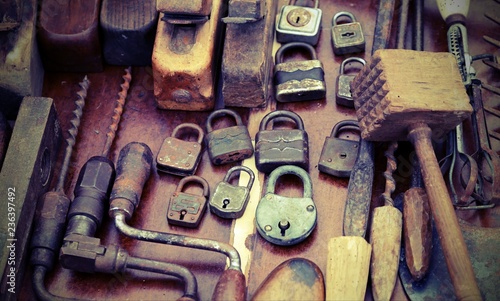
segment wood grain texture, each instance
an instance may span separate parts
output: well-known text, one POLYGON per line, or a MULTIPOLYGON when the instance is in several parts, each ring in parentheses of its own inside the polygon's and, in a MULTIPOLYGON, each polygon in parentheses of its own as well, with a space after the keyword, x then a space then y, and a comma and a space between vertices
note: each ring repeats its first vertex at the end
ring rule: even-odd
POLYGON ((372 249, 370 244, 363 238, 358 236, 343 236, 330 239, 328 245, 328 260, 326 270, 326 300, 363 300, 365 297, 370 266, 370 262, 372 249))
POLYGON ((38 26, 38 41, 40 48, 44 65, 47 70, 65 72, 98 72, 103 71, 102 52, 99 34, 99 15, 101 0, 45 0, 41 1, 38 26))
POLYGON ((158 19, 158 14, 156 10, 156 1, 152 0, 143 1, 141 0, 128 1, 112 0, 103 0, 100 15, 100 25, 103 35, 103 54, 105 62, 112 65, 123 65, 142 66, 151 65, 151 59, 158 19))

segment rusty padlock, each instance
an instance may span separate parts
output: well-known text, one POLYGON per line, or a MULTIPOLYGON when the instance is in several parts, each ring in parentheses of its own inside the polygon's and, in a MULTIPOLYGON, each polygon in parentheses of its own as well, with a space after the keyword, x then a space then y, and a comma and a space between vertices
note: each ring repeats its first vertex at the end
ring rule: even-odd
POLYGON ((321 99, 326 97, 326 85, 324 79, 324 70, 321 61, 317 59, 317 55, 315 50, 311 45, 300 42, 293 42, 281 46, 277 51, 275 57, 276 63, 274 69, 274 80, 276 99, 281 102, 289 102, 321 99), (283 62, 284 52, 294 48, 297 49, 303 49, 307 51, 312 58, 308 60, 283 62))
POLYGON ((309 166, 309 156, 308 135, 304 128, 303 122, 299 115, 291 111, 283 110, 278 110, 269 113, 263 118, 260 124, 259 130, 256 135, 255 157, 257 169, 262 172, 268 173, 277 167, 283 165, 295 165, 307 170, 309 166), (296 124, 297 129, 266 129, 270 121, 274 119, 282 118, 283 117, 290 119, 296 124))
POLYGON ((159 171, 182 176, 194 175, 201 159, 203 143, 204 133, 202 128, 196 124, 192 123, 183 123, 174 128, 171 137, 167 137, 164 141, 157 156, 157 168, 159 171), (179 133, 189 129, 194 130, 198 134, 197 141, 186 141, 179 138, 179 133))
POLYGON ((243 123, 241 117, 234 111, 227 109, 221 109, 213 112, 209 115, 206 123, 207 133, 206 138, 205 136, 209 156, 213 164, 218 165, 242 160, 251 157, 253 154, 254 150, 250 136, 247 127, 243 123), (229 115, 233 117, 237 125, 224 128, 213 130, 212 123, 215 118, 224 116, 229 115))
POLYGON ((337 55, 342 55, 352 53, 357 53, 365 51, 365 40, 361 25, 359 22, 357 22, 353 14, 349 12, 343 11, 334 15, 332 22, 332 40, 333 52, 337 55), (338 19, 343 16, 349 18, 351 22, 342 24, 338 24, 338 19))
POLYGON ((303 169, 296 166, 287 165, 276 168, 269 176, 265 194, 262 198, 257 206, 255 217, 257 229, 260 235, 268 241, 274 244, 287 246, 297 244, 304 240, 311 234, 315 227, 317 222, 317 210, 312 197, 312 182, 308 173, 303 169), (303 196, 298 198, 296 197, 287 197, 275 194, 275 188, 278 178, 287 174, 292 174, 297 176, 302 180, 303 186, 303 196))
POLYGON ((215 189, 215 191, 210 200, 209 205, 211 212, 222 218, 234 219, 242 216, 246 207, 249 197, 250 191, 254 181, 255 176, 252 170, 245 166, 234 166, 227 172, 222 182, 218 183, 215 189), (230 185, 230 180, 239 170, 240 174, 243 171, 249 175, 249 179, 246 186, 230 185))
POLYGON ((359 152, 359 138, 357 141, 338 138, 340 132, 344 130, 354 130, 358 132, 360 131, 358 123, 356 120, 344 120, 337 123, 333 128, 330 136, 326 137, 320 157, 318 166, 319 171, 339 177, 349 177, 359 152))
POLYGON ((297 1, 296 0, 292 0, 290 4, 282 6, 281 11, 276 26, 276 38, 279 43, 302 42, 314 45, 318 43, 321 30, 321 24, 322 12, 319 8, 319 0, 314 0, 314 7, 307 7, 295 5, 297 1))
POLYGON ((339 105, 345 106, 350 108, 354 108, 354 102, 351 93, 350 84, 356 75, 354 74, 348 74, 350 75, 345 74, 345 67, 347 63, 354 62, 359 62, 362 66, 366 65, 366 61, 364 59, 357 57, 350 57, 342 61, 340 68, 340 73, 337 78, 336 103, 339 105))
POLYGON ((209 184, 204 178, 197 176, 189 176, 181 179, 175 191, 172 195, 170 199, 167 215, 167 220, 169 224, 193 228, 198 226, 206 210, 206 205, 209 194, 209 184), (203 194, 199 195, 183 192, 184 187, 190 182, 199 183, 203 189, 203 194))

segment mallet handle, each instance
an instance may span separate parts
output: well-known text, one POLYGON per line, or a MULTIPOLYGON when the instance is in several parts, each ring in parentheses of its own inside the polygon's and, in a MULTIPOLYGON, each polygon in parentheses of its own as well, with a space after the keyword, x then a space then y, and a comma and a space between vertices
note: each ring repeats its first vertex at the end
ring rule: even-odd
POLYGON ((433 148, 431 138, 431 130, 426 123, 418 123, 409 126, 409 138, 412 142, 414 146, 421 164, 422 173, 432 212, 446 260, 447 266, 458 300, 482 300, 481 295, 476 280, 464 239, 461 232, 451 199, 442 176, 433 148))

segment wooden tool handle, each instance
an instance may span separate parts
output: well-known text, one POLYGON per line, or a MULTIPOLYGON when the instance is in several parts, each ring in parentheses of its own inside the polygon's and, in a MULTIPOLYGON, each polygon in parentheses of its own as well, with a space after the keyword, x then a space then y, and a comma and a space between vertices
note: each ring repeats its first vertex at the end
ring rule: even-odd
POLYGON ((422 173, 432 212, 443 250, 445 256, 448 269, 455 291, 456 296, 460 300, 481 300, 481 296, 472 267, 469 255, 458 222, 451 200, 444 181, 432 146, 431 137, 431 130, 426 123, 417 123, 409 126, 409 138, 412 142, 414 146, 421 164, 422 173))
POLYGON ((246 283, 244 274, 240 271, 233 269, 226 269, 221 276, 215 288, 212 298, 213 301, 222 301, 226 300, 237 301, 246 301, 246 283))

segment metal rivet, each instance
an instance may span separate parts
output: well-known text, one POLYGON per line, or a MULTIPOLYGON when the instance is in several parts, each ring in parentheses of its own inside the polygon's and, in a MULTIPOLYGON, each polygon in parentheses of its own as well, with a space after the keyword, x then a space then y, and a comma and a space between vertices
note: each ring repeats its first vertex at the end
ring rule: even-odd
POLYGON ((264 230, 268 232, 272 230, 272 226, 270 225, 266 225, 264 228, 264 230))
POLYGON ((314 206, 312 205, 308 205, 306 209, 308 209, 306 210, 310 212, 314 211, 314 206))

